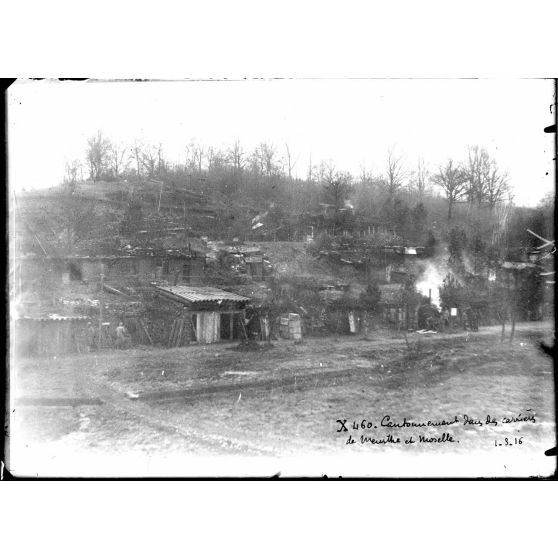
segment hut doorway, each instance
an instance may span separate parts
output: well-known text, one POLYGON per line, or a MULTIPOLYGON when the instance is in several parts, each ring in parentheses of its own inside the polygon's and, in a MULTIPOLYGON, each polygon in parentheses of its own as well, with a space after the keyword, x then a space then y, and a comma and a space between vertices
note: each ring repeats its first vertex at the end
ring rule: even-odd
POLYGON ((72 281, 82 281, 82 274, 81 270, 78 265, 77 265, 73 263, 69 263, 68 265, 69 279, 72 281))
POLYGON ((245 330, 242 321, 245 318, 242 312, 221 313, 221 340, 226 341, 240 340, 245 338, 245 330))
POLYGON ((220 336, 223 341, 238 339, 238 319, 234 313, 221 313, 221 323, 220 336))

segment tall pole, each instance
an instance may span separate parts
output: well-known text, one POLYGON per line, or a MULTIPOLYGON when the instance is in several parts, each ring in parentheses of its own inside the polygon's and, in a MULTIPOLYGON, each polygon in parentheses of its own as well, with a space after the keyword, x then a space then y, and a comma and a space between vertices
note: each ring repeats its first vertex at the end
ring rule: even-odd
POLYGON ((104 265, 101 261, 101 269, 100 282, 101 290, 99 298, 99 304, 100 308, 99 313, 99 335, 98 350, 101 350, 102 336, 103 310, 103 300, 104 280, 103 267, 104 265))
POLYGON ((187 224, 187 217, 186 208, 187 202, 186 185, 184 185, 183 206, 183 219, 184 233, 183 231, 184 237, 184 243, 185 249, 188 245, 187 224))

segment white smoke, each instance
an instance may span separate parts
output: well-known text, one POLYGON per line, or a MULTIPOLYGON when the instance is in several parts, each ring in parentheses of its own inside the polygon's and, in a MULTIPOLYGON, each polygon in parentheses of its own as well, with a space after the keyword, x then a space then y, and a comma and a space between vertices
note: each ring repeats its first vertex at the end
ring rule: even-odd
POLYGON ((431 295, 431 303, 440 309, 440 302, 439 289, 442 285, 444 279, 448 272, 447 267, 443 263, 431 260, 426 262, 424 270, 416 282, 416 288, 418 292, 427 297, 431 295))
POLYGON ((423 262, 423 269, 416 281, 416 288, 418 292, 427 297, 431 296, 431 303, 438 308, 441 309, 439 290, 443 283, 443 281, 450 271, 448 265, 448 248, 445 243, 441 243, 437 248, 436 253, 433 257, 423 262))
POLYGON ((470 257, 466 253, 462 253, 462 260, 465 271, 469 274, 474 274, 475 269, 473 264, 471 261, 470 257))

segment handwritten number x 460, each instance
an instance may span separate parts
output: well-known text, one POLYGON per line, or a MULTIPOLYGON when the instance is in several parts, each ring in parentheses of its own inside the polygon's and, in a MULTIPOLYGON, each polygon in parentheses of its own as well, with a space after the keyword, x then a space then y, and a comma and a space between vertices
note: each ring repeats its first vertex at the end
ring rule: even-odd
POLYGON ((336 422, 340 423, 340 427, 338 431, 336 432, 347 432, 348 430, 345 425, 345 424, 347 421, 347 419, 343 420, 337 419, 336 422))

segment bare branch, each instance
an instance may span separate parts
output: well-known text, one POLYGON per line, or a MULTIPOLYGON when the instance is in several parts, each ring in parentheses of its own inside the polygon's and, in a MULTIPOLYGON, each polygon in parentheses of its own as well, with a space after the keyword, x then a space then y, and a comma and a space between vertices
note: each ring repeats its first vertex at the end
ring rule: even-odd
POLYGON ((438 173, 432 176, 432 182, 440 186, 444 192, 448 201, 448 221, 452 216, 452 209, 455 202, 463 198, 468 191, 467 187, 468 183, 468 178, 466 172, 459 166, 455 166, 451 158, 444 167, 440 167, 438 173))

